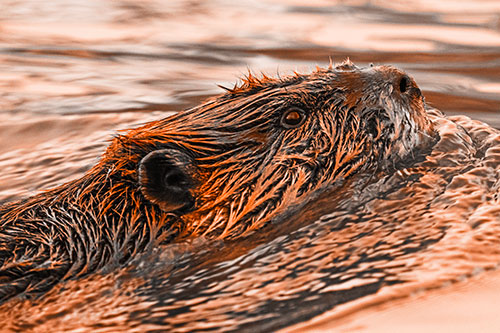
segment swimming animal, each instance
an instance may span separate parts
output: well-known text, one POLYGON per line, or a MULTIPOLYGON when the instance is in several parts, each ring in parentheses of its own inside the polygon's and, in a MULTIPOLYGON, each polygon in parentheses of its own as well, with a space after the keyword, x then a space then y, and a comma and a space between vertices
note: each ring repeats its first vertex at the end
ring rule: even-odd
POLYGON ((124 265, 138 254, 158 245, 201 236, 211 239, 233 239, 257 232, 269 223, 279 221, 279 217, 333 188, 359 172, 392 172, 400 164, 412 159, 413 151, 434 143, 437 136, 427 115, 423 96, 415 81, 402 71, 390 66, 374 66, 360 68, 347 61, 340 65, 283 78, 256 77, 249 75, 242 84, 194 108, 131 130, 115 137, 97 165, 81 178, 23 200, 7 204, 0 208, 0 302, 19 294, 27 296, 43 293, 60 281, 81 277, 110 265, 124 265))

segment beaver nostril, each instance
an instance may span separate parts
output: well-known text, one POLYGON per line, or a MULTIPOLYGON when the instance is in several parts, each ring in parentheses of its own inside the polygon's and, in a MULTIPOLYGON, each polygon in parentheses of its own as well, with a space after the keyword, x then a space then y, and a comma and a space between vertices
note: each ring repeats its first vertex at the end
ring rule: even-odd
POLYGON ((410 80, 408 76, 404 75, 403 75, 400 80, 399 83, 399 90, 401 93, 405 93, 408 89, 410 84, 410 80))

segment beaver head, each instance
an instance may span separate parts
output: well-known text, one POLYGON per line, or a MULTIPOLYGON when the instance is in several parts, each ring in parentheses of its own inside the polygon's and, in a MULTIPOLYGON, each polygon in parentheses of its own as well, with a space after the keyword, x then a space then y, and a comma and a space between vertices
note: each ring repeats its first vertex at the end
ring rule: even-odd
POLYGON ((423 98, 413 79, 397 69, 386 66, 359 68, 348 61, 338 66, 318 70, 310 74, 276 79, 265 77, 258 79, 249 75, 242 85, 197 107, 162 120, 150 123, 115 138, 99 163, 82 178, 25 200, 0 207, 0 300, 22 292, 28 294, 47 290, 59 280, 83 275, 113 262, 123 263, 152 244, 201 235, 214 238, 234 238, 259 228, 300 202, 365 168, 385 170, 410 154, 416 147, 425 142, 432 129, 426 114, 423 98))
POLYGON ((320 69, 309 75, 296 75, 285 79, 257 78, 250 75, 242 86, 231 89, 227 93, 191 110, 137 129, 117 139, 106 154, 107 164, 120 170, 126 169, 145 199, 164 211, 179 216, 183 235, 203 235, 213 237, 235 237, 263 225, 291 206, 307 198, 310 194, 352 174, 364 167, 376 165, 382 169, 403 158, 424 141, 431 128, 425 112, 423 97, 414 80, 401 71, 387 66, 359 68, 348 61, 334 68, 320 69), (130 162, 126 167, 119 165, 124 159, 130 162))

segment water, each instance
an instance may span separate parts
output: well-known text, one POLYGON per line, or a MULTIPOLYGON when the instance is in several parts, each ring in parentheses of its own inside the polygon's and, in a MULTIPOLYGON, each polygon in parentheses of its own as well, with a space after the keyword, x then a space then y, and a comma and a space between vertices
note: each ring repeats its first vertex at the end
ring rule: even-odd
MULTIPOLYGON (((500 129, 500 6, 497 1, 405 1, 395 4, 390 1, 240 1, 86 1, 3 1, 0 8, 0 202, 22 198, 80 176, 94 164, 115 132, 188 108, 221 91, 216 84, 230 87, 249 69, 271 75, 310 72, 314 67, 349 58, 359 65, 390 63, 405 70, 415 78, 429 103, 449 115, 465 114, 500 129)), ((495 210, 498 170, 484 168, 476 156, 477 142, 470 147, 462 142, 453 123, 442 122, 440 130, 449 135, 442 147, 434 151, 435 160, 409 172, 429 175, 424 180, 399 186, 408 175, 395 175, 369 188, 364 194, 356 193, 354 184, 346 184, 340 193, 323 197, 318 205, 307 207, 287 225, 238 243, 200 240, 159 249, 128 268, 99 273, 54 289, 39 301, 11 301, 0 307, 0 317, 6 330, 110 331, 199 330, 269 330, 287 327, 327 312, 333 319, 381 303, 390 303, 419 291, 424 293, 496 268, 499 261, 498 215, 495 210), (455 187, 448 187, 452 175, 458 175, 455 187), (458 163, 439 164, 447 158, 458 163), (384 191, 391 195, 377 196, 384 191)), ((497 156, 492 152, 491 165, 498 165, 497 156)))

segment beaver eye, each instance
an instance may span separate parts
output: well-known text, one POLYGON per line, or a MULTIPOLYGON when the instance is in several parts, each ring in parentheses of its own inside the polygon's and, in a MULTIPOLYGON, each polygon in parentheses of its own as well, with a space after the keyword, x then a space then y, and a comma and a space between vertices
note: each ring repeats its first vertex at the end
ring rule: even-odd
POLYGON ((295 128, 299 126, 303 123, 305 119, 305 115, 303 111, 300 109, 296 108, 293 108, 289 109, 282 115, 281 120, 281 124, 286 128, 295 128))

